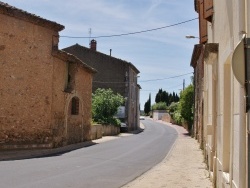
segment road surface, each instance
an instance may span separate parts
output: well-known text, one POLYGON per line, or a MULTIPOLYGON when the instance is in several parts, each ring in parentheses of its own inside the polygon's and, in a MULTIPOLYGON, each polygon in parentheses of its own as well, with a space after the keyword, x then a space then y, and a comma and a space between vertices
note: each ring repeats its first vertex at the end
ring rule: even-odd
POLYGON ((86 188, 118 188, 126 184, 150 169, 157 164, 162 161, 170 150, 177 137, 177 132, 172 128, 160 123, 155 122, 148 119, 146 119, 141 122, 146 126, 142 133, 128 136, 76 150, 66 153, 48 157, 28 159, 23 160, 5 161, 0 161, 0 187, 7 188, 86 188))

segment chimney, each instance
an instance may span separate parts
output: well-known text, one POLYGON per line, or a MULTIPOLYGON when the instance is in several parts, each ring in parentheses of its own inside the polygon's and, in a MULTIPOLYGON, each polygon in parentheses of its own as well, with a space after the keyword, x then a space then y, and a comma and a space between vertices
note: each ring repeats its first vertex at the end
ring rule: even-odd
POLYGON ((96 40, 92 39, 90 42, 90 49, 96 51, 97 44, 96 40))

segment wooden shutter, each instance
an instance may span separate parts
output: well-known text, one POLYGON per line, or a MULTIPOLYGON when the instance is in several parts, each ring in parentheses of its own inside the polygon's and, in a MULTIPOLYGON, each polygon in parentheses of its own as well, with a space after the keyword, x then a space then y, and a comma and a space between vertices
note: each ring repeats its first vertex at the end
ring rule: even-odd
POLYGON ((199 22, 200 38, 200 43, 203 44, 207 42, 207 21, 204 17, 204 0, 200 0, 199 3, 199 22))
POLYGON ((207 21, 212 22, 213 10, 213 0, 204 0, 204 17, 207 21))

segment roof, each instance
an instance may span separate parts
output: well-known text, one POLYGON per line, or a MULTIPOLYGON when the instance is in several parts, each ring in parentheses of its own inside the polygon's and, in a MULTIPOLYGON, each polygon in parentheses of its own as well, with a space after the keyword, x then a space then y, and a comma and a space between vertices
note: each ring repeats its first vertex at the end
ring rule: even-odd
POLYGON ((141 72, 131 63, 121 59, 105 54, 91 49, 84 46, 82 46, 76 43, 75 45, 70 46, 66 48, 65 47, 65 51, 67 51, 67 49, 72 48, 78 48, 86 50, 92 53, 94 53, 99 54, 99 55, 108 57, 112 59, 119 60, 119 61, 124 63, 128 65, 138 74, 141 72))
POLYGON ((64 26, 57 23, 40 17, 34 14, 29 13, 23 10, 19 9, 1 1, 0 2, 0 14, 8 15, 9 16, 14 17, 17 19, 23 20, 34 24, 37 25, 55 30, 56 31, 60 31, 64 29, 64 26))
POLYGON ((62 50, 55 50, 57 51, 53 52, 53 56, 57 57, 57 58, 71 62, 75 62, 78 63, 84 67, 88 72, 93 73, 97 73, 97 70, 96 70, 83 62, 75 56, 62 50))
POLYGON ((196 66, 198 58, 199 59, 203 46, 203 44, 197 44, 195 45, 194 46, 193 51, 190 64, 194 69, 196 66))

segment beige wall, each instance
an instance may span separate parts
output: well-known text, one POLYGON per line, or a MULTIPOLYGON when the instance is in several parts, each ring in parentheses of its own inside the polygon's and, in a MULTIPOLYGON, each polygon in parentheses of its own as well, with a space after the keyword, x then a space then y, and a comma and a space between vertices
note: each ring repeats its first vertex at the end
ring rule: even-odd
POLYGON ((246 187, 246 165, 246 120, 244 96, 245 94, 244 88, 240 85, 234 76, 231 67, 232 55, 236 46, 242 37, 242 31, 244 31, 244 1, 239 1, 235 0, 231 1, 223 0, 218 1, 213 1, 214 5, 214 14, 212 23, 208 22, 208 43, 219 43, 218 58, 218 62, 214 61, 213 65, 205 64, 205 73, 206 75, 204 92, 205 108, 204 120, 205 132, 208 136, 206 153, 209 161, 214 161, 209 164, 209 168, 212 174, 213 180, 217 187, 246 187), (211 107, 214 103, 215 108, 211 107))

